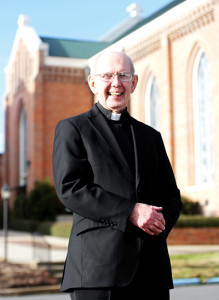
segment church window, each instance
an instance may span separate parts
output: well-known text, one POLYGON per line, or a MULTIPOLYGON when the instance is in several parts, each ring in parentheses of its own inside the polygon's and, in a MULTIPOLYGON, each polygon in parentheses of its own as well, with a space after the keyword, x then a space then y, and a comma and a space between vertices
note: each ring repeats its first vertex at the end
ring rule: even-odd
POLYGON ((146 112, 146 123, 158 130, 159 130, 159 103, 158 90, 156 78, 152 75, 149 78, 148 83, 146 89, 146 102, 145 100, 146 106, 145 108, 146 112))
POLYGON ((212 107, 211 84, 210 68, 207 56, 203 51, 199 51, 195 63, 193 73, 193 86, 194 108, 194 125, 195 133, 194 131, 195 143, 195 169, 196 185, 211 183, 213 180, 213 171, 214 167, 213 158, 213 128, 212 107))
POLYGON ((27 126, 26 113, 24 109, 22 109, 20 118, 19 135, 19 185, 22 187, 26 186, 26 180, 27 162, 27 126))

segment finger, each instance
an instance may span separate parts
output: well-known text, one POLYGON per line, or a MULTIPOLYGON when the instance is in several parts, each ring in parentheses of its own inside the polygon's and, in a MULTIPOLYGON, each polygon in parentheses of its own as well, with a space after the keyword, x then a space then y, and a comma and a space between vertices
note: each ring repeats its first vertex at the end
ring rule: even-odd
POLYGON ((165 228, 164 224, 158 221, 155 221, 154 224, 155 227, 162 231, 166 229, 165 228))
POLYGON ((151 228, 146 228, 148 227, 144 228, 141 228, 142 230, 148 234, 153 236, 156 235, 152 230, 149 229, 151 228))
POLYGON ((161 222, 164 226, 166 222, 165 221, 164 217, 162 213, 155 212, 154 218, 160 222, 161 222))
POLYGON ((138 226, 138 227, 142 229, 142 230, 148 234, 153 236, 155 235, 159 235, 165 228, 163 229, 159 228, 154 224, 147 224, 149 223, 145 224, 146 223, 142 224, 141 222, 141 226, 139 223, 138 226))
POLYGON ((150 206, 151 208, 159 212, 163 210, 163 208, 161 207, 154 206, 150 206))
POLYGON ((155 218, 157 217, 153 217, 148 220, 144 219, 141 219, 141 222, 139 222, 139 227, 144 228, 144 229, 146 228, 150 228, 153 232, 155 228, 155 232, 157 233, 159 233, 164 230, 165 230, 165 221, 161 221, 157 219, 155 218))
POLYGON ((154 226, 154 230, 151 228, 145 227, 147 228, 142 228, 144 232, 152 236, 156 236, 160 234, 162 231, 163 230, 158 230, 156 227, 156 230, 154 226))
POLYGON ((152 225, 149 226, 149 230, 150 230, 155 234, 160 234, 163 230, 162 229, 157 227, 158 226, 152 225))
POLYGON ((165 229, 165 220, 164 220, 162 215, 160 215, 155 212, 153 212, 149 218, 143 217, 139 218, 138 221, 138 227, 143 228, 141 227, 146 228, 151 226, 156 226, 158 229, 163 230, 165 229))

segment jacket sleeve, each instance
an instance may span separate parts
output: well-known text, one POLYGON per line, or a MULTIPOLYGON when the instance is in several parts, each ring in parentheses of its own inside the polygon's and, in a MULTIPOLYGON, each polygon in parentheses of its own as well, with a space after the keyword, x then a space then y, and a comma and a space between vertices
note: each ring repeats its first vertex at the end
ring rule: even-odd
POLYGON ((124 198, 120 196, 105 190, 100 186, 93 183, 93 171, 88 159, 86 150, 79 130, 75 124, 67 119, 58 123, 55 132, 53 152, 53 172, 56 191, 61 202, 70 210, 82 216, 95 221, 107 224, 120 230, 125 232, 126 225, 130 214, 135 203, 129 199, 124 198))
POLYGON ((180 192, 177 186, 172 168, 166 152, 164 144, 161 136, 159 132, 157 143, 158 148, 159 164, 159 187, 161 200, 161 204, 163 208, 162 212, 164 216, 166 223, 166 230, 162 233, 166 238, 179 217, 180 211, 182 207, 180 192))

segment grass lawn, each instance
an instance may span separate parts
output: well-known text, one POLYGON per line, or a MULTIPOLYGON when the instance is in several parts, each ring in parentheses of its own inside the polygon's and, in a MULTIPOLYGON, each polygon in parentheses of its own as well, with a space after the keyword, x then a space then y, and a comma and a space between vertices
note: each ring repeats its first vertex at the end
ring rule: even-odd
POLYGON ((176 255, 172 255, 170 256, 171 260, 173 276, 174 279, 179 278, 192 278, 196 277, 200 278, 201 281, 204 282, 209 278, 215 277, 219 277, 219 253, 215 252, 211 253, 189 254, 176 255))

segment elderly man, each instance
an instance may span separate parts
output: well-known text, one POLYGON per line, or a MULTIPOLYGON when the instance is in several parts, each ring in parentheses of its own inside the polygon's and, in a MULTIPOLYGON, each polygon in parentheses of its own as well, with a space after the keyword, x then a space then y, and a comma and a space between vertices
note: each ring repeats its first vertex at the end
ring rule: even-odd
POLYGON ((160 133, 130 116, 127 110, 130 94, 134 92, 139 78, 135 73, 133 62, 128 56, 120 52, 103 52, 97 56, 88 79, 90 89, 96 96, 98 101, 91 110, 80 115, 60 121, 56 127, 53 154, 54 181, 58 196, 64 205, 73 212, 73 225, 70 237, 61 290, 70 293, 71 299, 80 300, 154 299, 169 299, 169 289, 173 288, 170 262, 166 242, 166 238, 178 218, 181 207, 180 194, 176 184, 172 169, 166 153, 160 133))

